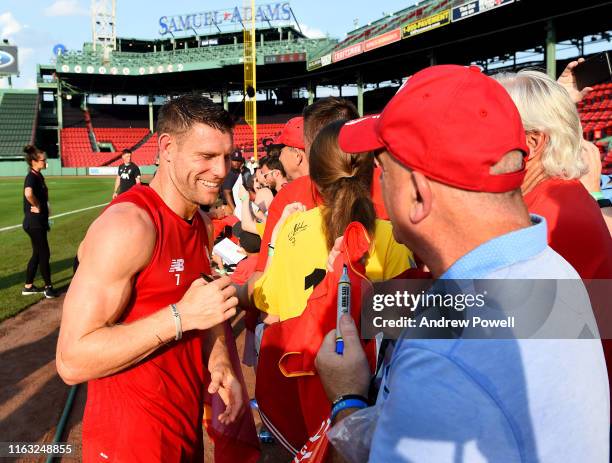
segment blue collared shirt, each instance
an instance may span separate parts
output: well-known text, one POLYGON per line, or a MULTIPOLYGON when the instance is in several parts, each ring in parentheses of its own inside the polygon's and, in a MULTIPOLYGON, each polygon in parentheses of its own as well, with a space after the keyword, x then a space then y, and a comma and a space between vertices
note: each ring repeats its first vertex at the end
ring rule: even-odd
POLYGON ((481 245, 459 259, 442 275, 439 279, 473 279, 484 278, 501 268, 508 267, 522 261, 527 261, 547 249, 547 227, 545 218, 531 214, 532 226, 520 229, 495 238, 481 245))
MULTIPOLYGON (((397 342, 390 365, 386 369, 377 402, 380 414, 375 429, 370 452, 371 462, 525 462, 574 461, 607 462, 609 450, 609 394, 607 374, 600 341, 596 339, 509 339, 505 340, 447 339, 402 339, 397 342)), ((441 279, 580 279, 575 270, 547 245, 546 221, 541 217, 532 216, 532 226, 490 240, 459 259, 442 275, 441 279)), ((572 312, 567 316, 578 316, 572 312)))

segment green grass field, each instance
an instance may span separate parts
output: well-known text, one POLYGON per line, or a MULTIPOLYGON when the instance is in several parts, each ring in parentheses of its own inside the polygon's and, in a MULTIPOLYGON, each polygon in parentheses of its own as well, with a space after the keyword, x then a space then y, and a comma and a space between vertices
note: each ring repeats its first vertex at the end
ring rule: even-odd
MULTIPOLYGON (((0 321, 12 316, 41 299, 40 295, 22 296, 21 289, 24 283, 26 266, 32 252, 29 238, 20 226, 17 228, 0 232, 0 321)), ((51 250, 51 269, 54 286, 58 289, 65 288, 70 282, 74 257, 79 244, 82 240, 89 225, 99 215, 103 207, 55 218, 48 236, 51 250)), ((95 177, 47 177, 51 209, 51 215, 56 215, 109 202, 111 197, 114 179, 95 177)), ((0 228, 21 224, 23 218, 23 179, 4 178, 0 180, 0 228)), ((34 283, 39 287, 44 285, 39 273, 34 283)))

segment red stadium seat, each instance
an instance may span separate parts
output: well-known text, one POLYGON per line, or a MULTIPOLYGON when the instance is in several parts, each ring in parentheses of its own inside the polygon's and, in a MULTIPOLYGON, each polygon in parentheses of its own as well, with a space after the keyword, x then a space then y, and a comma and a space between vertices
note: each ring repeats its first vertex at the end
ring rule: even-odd
POLYGON ((609 144, 607 141, 599 142, 599 140, 612 136, 612 83, 606 83, 604 84, 596 85, 593 90, 583 101, 578 104, 578 109, 585 139, 592 141, 598 146, 604 158, 602 162, 603 170, 604 174, 612 174, 612 157, 609 152, 609 144))
MULTIPOLYGON (((122 163, 120 156, 122 150, 131 148, 143 139, 150 131, 145 128, 93 128, 97 143, 111 143, 116 151, 110 152, 94 152, 91 145, 86 128, 64 128, 61 133, 61 158, 63 167, 94 167, 107 165, 116 166, 122 163)), ((138 165, 153 165, 157 154, 157 136, 152 136, 141 146, 134 151, 132 159, 138 165)), ((247 153, 253 151, 253 132, 250 126, 243 124, 235 126, 234 135, 234 145, 247 153)), ((281 131, 285 124, 258 124, 258 133, 257 138, 258 150, 263 150, 263 139, 275 138, 281 131)))
MULTIPOLYGON (((62 166, 67 167, 93 167, 107 165, 117 165, 121 163, 120 155, 122 150, 132 148, 149 133, 149 129, 137 128, 95 128, 94 133, 98 143, 112 143, 115 152, 94 152, 91 145, 86 128, 66 128, 61 131, 61 150, 62 166), (107 163, 115 158, 119 158, 110 164, 107 163)), ((157 152, 157 146, 156 137, 151 137, 147 142, 133 152, 133 160, 137 165, 153 165, 157 152)))

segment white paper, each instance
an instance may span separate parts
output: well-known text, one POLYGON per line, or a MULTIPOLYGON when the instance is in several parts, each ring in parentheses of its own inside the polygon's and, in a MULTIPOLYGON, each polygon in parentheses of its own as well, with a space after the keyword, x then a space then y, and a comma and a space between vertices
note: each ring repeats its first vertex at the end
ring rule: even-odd
POLYGON ((229 239, 225 238, 213 247, 213 253, 217 255, 222 259, 225 264, 236 264, 245 258, 246 256, 238 251, 240 247, 229 239))

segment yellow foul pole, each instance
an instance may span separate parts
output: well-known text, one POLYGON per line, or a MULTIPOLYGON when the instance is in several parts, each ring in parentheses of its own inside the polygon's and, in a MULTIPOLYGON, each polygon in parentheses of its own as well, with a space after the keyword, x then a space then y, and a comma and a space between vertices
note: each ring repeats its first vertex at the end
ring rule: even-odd
POLYGON ((253 134, 254 159, 256 162, 258 158, 257 127, 256 92, 256 67, 257 63, 256 50, 256 40, 255 17, 256 13, 255 6, 255 0, 244 0, 244 6, 243 11, 247 12, 250 6, 250 18, 245 18, 244 41, 244 72, 245 114, 245 121, 252 128, 253 134))

